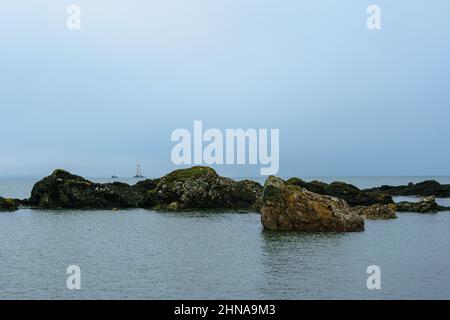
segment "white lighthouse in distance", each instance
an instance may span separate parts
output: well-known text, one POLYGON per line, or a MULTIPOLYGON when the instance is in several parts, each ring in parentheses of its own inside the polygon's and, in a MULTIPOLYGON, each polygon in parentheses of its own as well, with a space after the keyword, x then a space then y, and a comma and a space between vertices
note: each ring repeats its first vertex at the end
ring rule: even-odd
POLYGON ((136 169, 136 173, 134 177, 135 178, 144 178, 143 174, 142 176, 141 165, 139 164, 138 163, 136 169))

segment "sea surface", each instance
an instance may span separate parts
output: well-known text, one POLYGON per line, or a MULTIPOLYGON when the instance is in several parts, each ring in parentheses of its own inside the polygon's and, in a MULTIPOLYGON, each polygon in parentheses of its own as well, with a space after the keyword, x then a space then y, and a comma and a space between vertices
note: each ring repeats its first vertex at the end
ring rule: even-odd
MULTIPOLYGON (((0 299, 260 299, 450 299, 450 211, 433 214, 399 213, 397 219, 384 221, 366 221, 366 231, 357 233, 284 233, 263 231, 258 213, 204 212, 174 213, 139 209, 114 211, 79 211, 73 210, 59 211, 22 209, 13 213, 0 213, 0 299), (78 265, 81 270, 81 290, 68 290, 66 268, 71 265, 78 265), (372 264, 381 268, 381 290, 367 289, 367 268, 372 264)), ((387 184, 396 185, 433 179, 450 184, 450 177, 365 177, 357 178, 311 177, 304 180, 345 181, 362 188, 387 184)), ((36 178, 0 178, 0 196, 24 198, 29 196, 36 178)), ((396 201, 406 200, 415 201, 420 199, 409 197, 397 197, 396 201)), ((442 205, 450 206, 450 199, 438 199, 442 205)), ((102 183, 112 179, 90 179, 102 183)), ((133 179, 120 179, 125 182, 134 183, 133 179)))

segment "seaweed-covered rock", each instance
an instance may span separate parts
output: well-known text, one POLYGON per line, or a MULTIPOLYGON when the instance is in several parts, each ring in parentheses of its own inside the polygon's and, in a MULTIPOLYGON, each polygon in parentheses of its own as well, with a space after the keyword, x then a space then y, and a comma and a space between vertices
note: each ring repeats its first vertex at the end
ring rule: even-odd
POLYGON ((315 193, 336 197, 344 200, 351 206, 370 206, 376 204, 386 204, 393 203, 393 199, 390 195, 382 193, 372 193, 361 190, 355 186, 347 183, 337 181, 330 184, 318 181, 306 182, 298 178, 289 178, 287 183, 301 187, 315 193))
POLYGON ((396 205, 394 204, 383 205, 379 204, 376 204, 371 206, 361 206, 353 207, 352 210, 357 214, 363 218, 366 219, 378 220, 393 219, 397 218, 396 213, 396 205))
POLYGON ((76 208, 85 209, 89 208, 98 209, 127 208, 131 208, 140 206, 144 199, 146 190, 143 181, 140 185, 132 186, 125 183, 117 182, 104 184, 94 183, 79 176, 74 175, 64 170, 57 169, 50 176, 46 177, 35 184, 32 190, 29 202, 32 206, 49 209, 70 208, 76 208))
POLYGON ((425 198, 418 202, 413 202, 403 201, 396 204, 397 210, 397 211, 402 212, 407 212, 430 213, 435 213, 441 210, 441 207, 436 203, 435 198, 434 196, 430 196, 425 198))
POLYGON ((382 193, 399 196, 423 196, 421 197, 434 196, 440 198, 450 197, 450 184, 441 184, 434 180, 428 180, 415 184, 411 182, 407 185, 395 186, 384 185, 380 187, 368 189, 364 191, 375 193, 382 193))
POLYGON ((293 231, 322 232, 339 232, 364 231, 364 219, 352 211, 350 207, 344 200, 311 192, 307 190, 285 182, 279 178, 272 176, 265 181, 262 200, 263 204, 261 212, 261 221, 264 228, 268 230, 293 231))
POLYGON ((0 197, 0 212, 2 211, 13 212, 11 211, 16 211, 18 208, 16 203, 14 199, 0 197))
POLYGON ((197 166, 186 169, 180 169, 172 172, 159 179, 155 188, 147 192, 145 203, 145 207, 160 209, 168 209, 173 211, 195 209, 226 209, 255 210, 254 205, 262 191, 262 186, 256 182, 248 180, 237 181, 219 176, 213 169, 207 167, 197 166))

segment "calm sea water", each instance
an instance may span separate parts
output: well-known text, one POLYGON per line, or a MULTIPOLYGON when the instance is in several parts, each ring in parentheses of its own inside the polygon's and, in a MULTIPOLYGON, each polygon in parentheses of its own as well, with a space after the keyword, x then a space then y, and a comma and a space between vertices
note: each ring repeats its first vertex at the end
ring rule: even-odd
MULTIPOLYGON (((340 298, 377 299, 450 298, 450 212, 435 214, 400 213, 398 219, 385 221, 366 221, 366 231, 359 233, 330 234, 278 233, 262 231, 259 214, 241 214, 232 212, 184 213, 168 213, 145 210, 99 211, 49 211, 24 209, 14 213, 0 213, 0 299, 49 299, 53 298, 72 299, 100 298, 151 299, 307 299, 316 298, 335 299, 340 298), (81 290, 66 290, 66 268, 73 263, 81 267, 81 290), (366 268, 373 264, 381 266, 381 290, 368 290, 366 268)), ((2 179, 0 183, 0 196, 28 197, 35 179, 2 179)), ((322 181, 342 180, 364 188, 384 184, 399 184, 427 179, 409 177, 405 178, 321 178, 322 181)), ((450 178, 438 177, 439 182, 450 183, 450 178)), ((450 205, 448 199, 442 199, 441 203, 450 205)))

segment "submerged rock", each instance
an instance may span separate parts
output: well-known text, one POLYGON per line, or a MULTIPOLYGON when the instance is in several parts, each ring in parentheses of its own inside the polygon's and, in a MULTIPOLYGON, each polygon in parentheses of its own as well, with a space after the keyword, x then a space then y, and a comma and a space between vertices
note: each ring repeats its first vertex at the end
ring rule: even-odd
POLYGON ((366 189, 367 192, 384 193, 392 195, 401 196, 424 196, 422 197, 432 196, 445 198, 446 197, 450 197, 450 184, 441 184, 434 180, 429 180, 414 184, 412 182, 407 185, 397 186, 392 186, 384 185, 380 187, 376 188, 366 189))
POLYGON ((351 209, 360 216, 365 219, 379 220, 392 219, 397 218, 396 213, 396 205, 392 204, 384 205, 377 204, 370 206, 358 206, 351 209))
POLYGON ((397 210, 397 211, 402 212, 408 212, 429 213, 435 213, 442 210, 445 210, 446 208, 441 207, 436 203, 435 198, 434 196, 430 196, 425 198, 418 202, 413 202, 403 201, 396 204, 397 210))
POLYGON ((10 212, 18 210, 17 204, 16 203, 14 199, 0 197, 0 213, 1 211, 6 212, 4 211, 10 212))
POLYGON ((318 181, 306 182, 298 178, 292 178, 287 181, 287 183, 295 185, 315 193, 336 197, 344 200, 351 206, 370 206, 376 204, 386 204, 393 203, 393 199, 390 195, 382 193, 372 193, 361 190, 355 186, 342 182, 337 181, 330 184, 318 181))
POLYGON ((261 212, 261 221, 264 228, 268 230, 297 231, 320 232, 339 232, 364 231, 364 222, 363 218, 353 212, 348 204, 344 200, 315 193, 286 182, 279 178, 272 176, 265 181, 262 200, 263 204, 261 212))
POLYGON ((104 184, 94 183, 79 176, 74 175, 64 170, 57 169, 50 176, 46 177, 35 184, 32 190, 29 204, 40 208, 55 209, 61 208, 98 209, 128 208, 139 207, 144 199, 145 195, 145 190, 141 185, 131 186, 125 183, 117 182, 104 184))
POLYGON ((206 167, 198 166, 192 168, 176 170, 159 179, 155 188, 147 192, 144 205, 149 208, 166 209, 174 211, 196 209, 224 209, 255 210, 255 203, 262 193, 262 186, 256 182, 248 180, 237 181, 219 176, 213 169, 206 167))

